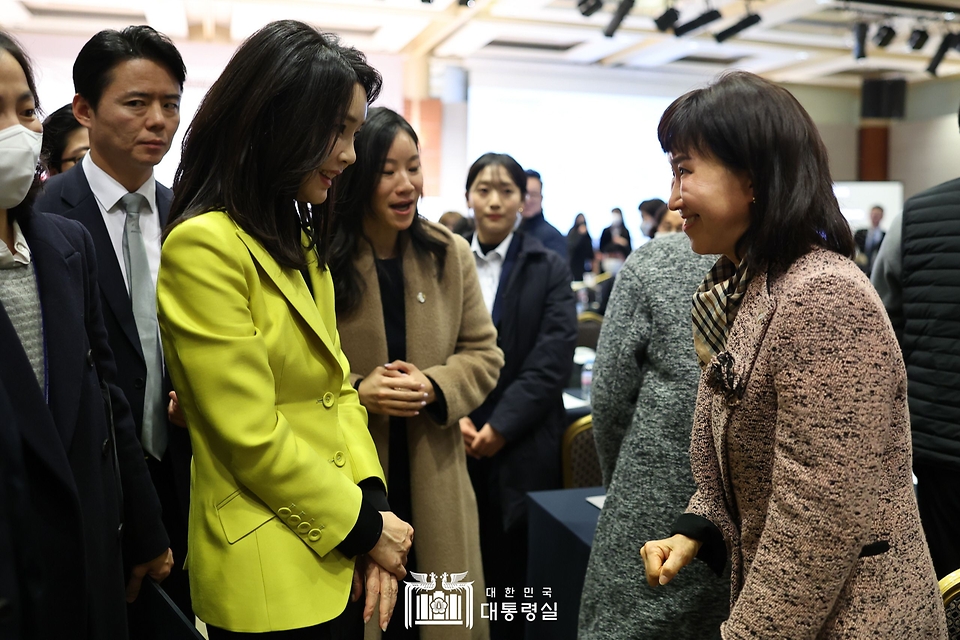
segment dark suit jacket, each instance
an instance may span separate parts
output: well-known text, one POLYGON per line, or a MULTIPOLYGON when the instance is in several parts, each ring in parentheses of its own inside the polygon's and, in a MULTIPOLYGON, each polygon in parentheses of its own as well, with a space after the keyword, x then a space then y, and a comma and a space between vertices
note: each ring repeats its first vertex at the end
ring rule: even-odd
MULTIPOLYGON (((141 431, 146 373, 146 366, 133 313, 132 305, 117 258, 100 210, 82 167, 80 163, 72 169, 47 180, 34 208, 38 211, 58 214, 82 223, 92 237, 99 269, 99 282, 105 326, 118 371, 118 383, 130 405, 138 437, 141 431)), ((188 434, 182 429, 168 424, 170 438, 167 452, 172 458, 177 495, 184 521, 186 521, 189 489, 190 444, 188 434)), ((165 226, 172 199, 172 191, 157 182, 156 199, 161 229, 165 226)), ((173 388, 165 375, 164 384, 164 397, 173 388)))
POLYGON ((10 319, 0 303, 0 382, 8 393, 22 445, 24 466, 32 511, 30 540, 41 551, 38 570, 43 590, 39 618, 28 623, 40 638, 113 639, 126 637, 124 583, 121 553, 134 565, 156 558, 170 545, 161 521, 160 507, 135 432, 129 405, 115 383, 116 371, 103 322, 92 238, 80 224, 55 216, 36 213, 19 222, 31 251, 40 296, 49 396, 46 400, 10 319), (113 409, 116 438, 112 436, 100 383, 103 378, 113 409))
POLYGON ((562 398, 563 389, 570 375, 577 334, 575 299, 570 283, 571 276, 566 260, 546 248, 538 239, 518 231, 514 236, 504 267, 513 260, 513 264, 501 279, 493 314, 498 333, 498 346, 503 350, 505 362, 495 389, 470 417, 479 428, 488 421, 508 442, 492 459, 494 486, 489 488, 502 504, 505 530, 525 520, 525 493, 531 491, 560 488, 560 442, 566 421, 562 398))

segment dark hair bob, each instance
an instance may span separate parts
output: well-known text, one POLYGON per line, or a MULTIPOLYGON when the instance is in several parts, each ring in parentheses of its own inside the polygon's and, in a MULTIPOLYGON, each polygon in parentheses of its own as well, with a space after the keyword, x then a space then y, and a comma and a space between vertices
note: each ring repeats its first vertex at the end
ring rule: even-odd
POLYGON ((334 147, 358 82, 364 88, 368 102, 375 100, 382 81, 359 51, 339 44, 336 38, 299 21, 286 20, 269 23, 242 43, 203 100, 184 138, 182 157, 173 184, 174 197, 165 236, 181 221, 211 211, 226 211, 241 228, 259 241, 281 266, 300 269, 307 265, 300 233, 305 230, 322 266, 327 262, 328 229, 337 183, 320 206, 295 202, 303 180, 322 165, 334 147))
POLYGON ((731 72, 722 76, 706 88, 691 91, 674 101, 664 112, 658 127, 658 137, 663 151, 670 154, 691 153, 715 158, 732 171, 746 171, 752 185, 755 202, 750 207, 750 228, 738 243, 737 253, 755 265, 753 269, 768 269, 774 273, 783 273, 795 261, 814 247, 820 246, 852 258, 856 251, 849 225, 841 213, 833 191, 826 149, 811 118, 795 98, 785 89, 748 72, 731 72))
POLYGON ((72 108, 72 104, 67 104, 50 114, 43 122, 43 135, 40 159, 49 174, 53 175, 62 172, 62 156, 65 150, 68 139, 73 132, 84 127, 75 118, 72 108))

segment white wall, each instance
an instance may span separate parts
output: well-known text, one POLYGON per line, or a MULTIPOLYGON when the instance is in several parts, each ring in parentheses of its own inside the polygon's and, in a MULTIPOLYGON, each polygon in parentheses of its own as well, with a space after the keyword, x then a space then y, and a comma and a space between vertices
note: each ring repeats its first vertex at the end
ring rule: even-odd
POLYGON ((960 133, 957 114, 922 121, 893 123, 890 130, 890 154, 889 175, 891 179, 901 181, 904 186, 904 196, 907 198, 925 189, 960 176, 960 133))

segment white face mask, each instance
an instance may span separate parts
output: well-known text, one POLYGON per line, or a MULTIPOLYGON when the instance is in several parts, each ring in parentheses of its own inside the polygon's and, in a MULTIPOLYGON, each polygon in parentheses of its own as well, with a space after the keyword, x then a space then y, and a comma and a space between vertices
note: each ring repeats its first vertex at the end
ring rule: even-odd
POLYGON ((34 181, 42 142, 42 134, 32 131, 20 124, 0 130, 0 209, 10 209, 20 204, 26 197, 34 181))
POLYGON ((603 258, 601 262, 603 271, 615 276, 618 272, 624 263, 624 261, 618 258, 603 258))
POLYGON ((649 237, 652 230, 653 230, 655 222, 654 220, 650 220, 644 219, 641 223, 640 228, 643 235, 649 237))

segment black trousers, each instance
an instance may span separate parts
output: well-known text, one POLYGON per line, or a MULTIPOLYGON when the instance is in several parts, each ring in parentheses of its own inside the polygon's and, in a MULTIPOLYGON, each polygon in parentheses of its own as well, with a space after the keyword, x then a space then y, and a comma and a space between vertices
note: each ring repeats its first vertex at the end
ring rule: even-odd
POLYGON ((960 568, 960 470, 947 467, 914 462, 913 470, 918 479, 917 496, 920 517, 926 536, 938 580, 960 568))
POLYGON ((280 640, 363 640, 363 627, 362 616, 364 599, 360 598, 356 603, 348 601, 346 608, 338 617, 319 625, 297 629, 259 633, 245 633, 228 631, 208 625, 207 630, 209 640, 273 639, 280 640))

